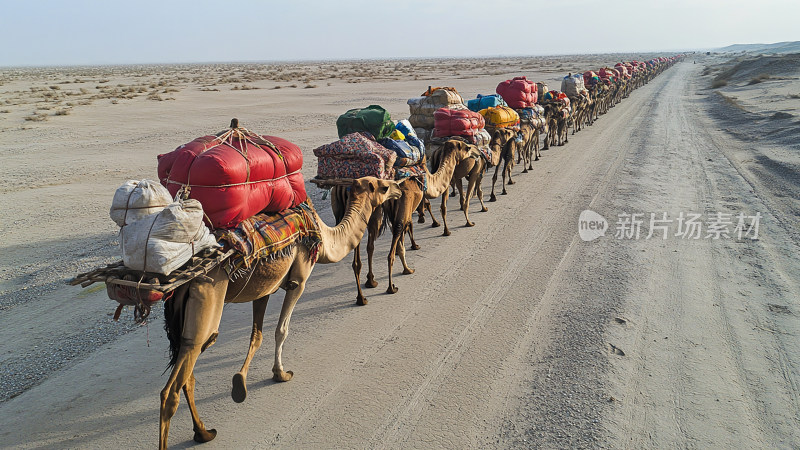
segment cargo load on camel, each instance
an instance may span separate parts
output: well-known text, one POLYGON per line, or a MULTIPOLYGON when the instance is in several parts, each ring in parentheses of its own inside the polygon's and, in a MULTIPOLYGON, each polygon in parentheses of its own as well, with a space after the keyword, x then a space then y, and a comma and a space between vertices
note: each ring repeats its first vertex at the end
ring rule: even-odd
POLYGON ((572 74, 565 76, 562 80, 561 87, 561 91, 565 93, 569 97, 574 97, 579 96, 581 92, 585 90, 584 78, 582 74, 577 74, 573 75, 572 74))
POLYGON ((397 156, 395 152, 380 145, 369 132, 357 132, 346 135, 337 141, 316 148, 312 151, 318 159, 318 165, 317 178, 321 179, 332 178, 343 178, 350 179, 371 176, 382 179, 394 179, 394 166, 397 156))
POLYGON ((497 128, 511 127, 519 125, 520 117, 516 111, 506 106, 499 106, 497 107, 492 107, 484 109, 478 112, 485 118, 485 126, 492 129, 497 128))
POLYGON ((467 108, 474 112, 478 112, 484 109, 501 106, 507 106, 504 100, 499 94, 485 95, 478 94, 476 99, 472 99, 467 101, 467 108))
POLYGON ((433 133, 434 138, 457 136, 470 137, 474 136, 479 130, 485 128, 485 122, 484 118, 481 114, 465 109, 458 110, 441 108, 434 113, 435 121, 435 127, 433 133))
POLYGON ((434 113, 439 109, 444 108, 456 110, 464 109, 468 109, 464 102, 463 98, 454 87, 438 87, 436 88, 430 88, 419 97, 412 98, 407 101, 410 109, 410 116, 408 120, 414 128, 419 128, 431 130, 435 127, 434 113))
POLYGON ((274 212, 297 206, 307 198, 301 169, 303 160, 301 148, 288 141, 274 136, 261 136, 239 127, 235 118, 230 129, 216 136, 204 136, 182 146, 169 153, 158 156, 158 172, 161 183, 165 185, 174 197, 180 190, 183 196, 197 200, 202 204, 207 223, 214 228, 229 228, 261 211, 274 212))
POLYGON ((527 108, 533 106, 537 101, 537 85, 533 82, 528 80, 525 76, 521 76, 499 83, 496 89, 497 94, 501 95, 508 106, 514 109, 527 108))
POLYGON ((382 107, 378 105, 370 105, 365 108, 358 108, 349 110, 340 116, 336 122, 339 138, 351 133, 365 131, 370 133, 377 140, 388 138, 395 129, 395 126, 390 117, 389 113, 382 107))

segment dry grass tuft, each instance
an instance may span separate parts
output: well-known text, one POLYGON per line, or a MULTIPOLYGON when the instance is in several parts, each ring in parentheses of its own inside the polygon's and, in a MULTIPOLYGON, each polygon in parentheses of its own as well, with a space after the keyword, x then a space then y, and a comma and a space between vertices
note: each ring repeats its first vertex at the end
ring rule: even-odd
POLYGON ((24 118, 25 121, 37 122, 46 121, 48 117, 47 116, 47 115, 35 113, 24 118))
POLYGON ((56 111, 55 111, 54 115, 57 116, 63 116, 68 115, 72 112, 71 111, 70 109, 61 109, 56 111))
POLYGON ((765 73, 763 73, 751 79, 748 83, 748 85, 752 85, 760 83, 766 80, 770 79, 770 75, 765 73))
POLYGON ((304 88, 307 89, 313 88, 317 88, 317 85, 313 84, 306 84, 304 88))
POLYGON ((714 89, 722 87, 727 86, 729 80, 725 79, 721 79, 717 78, 712 82, 711 87, 714 89))
POLYGON ((747 110, 738 102, 736 97, 728 96, 718 91, 715 93, 720 96, 725 104, 729 106, 737 109, 743 111, 747 110))

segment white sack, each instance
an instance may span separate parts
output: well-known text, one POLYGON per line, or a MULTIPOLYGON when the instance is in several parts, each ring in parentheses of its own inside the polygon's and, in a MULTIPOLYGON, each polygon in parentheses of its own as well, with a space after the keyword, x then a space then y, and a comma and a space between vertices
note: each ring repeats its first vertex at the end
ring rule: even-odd
POLYGON ((122 237, 121 241, 124 265, 131 269, 167 275, 187 262, 195 254, 207 248, 218 246, 215 238, 203 222, 202 205, 196 200, 191 199, 181 202, 171 203, 161 211, 124 226, 121 231, 122 237))
POLYGON ((160 211, 172 202, 172 197, 166 188, 158 182, 144 179, 140 181, 130 180, 117 189, 114 195, 110 212, 111 219, 121 227, 134 222, 149 215, 160 211))

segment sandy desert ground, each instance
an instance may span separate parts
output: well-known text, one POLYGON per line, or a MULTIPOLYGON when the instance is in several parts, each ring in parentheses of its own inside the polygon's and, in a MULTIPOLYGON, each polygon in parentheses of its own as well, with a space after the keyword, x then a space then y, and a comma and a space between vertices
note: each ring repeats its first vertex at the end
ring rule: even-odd
MULTIPOLYGON (((252 364, 248 400, 236 405, 230 398, 230 379, 244 359, 250 327, 250 305, 227 305, 216 344, 199 359, 197 397, 202 419, 221 434, 203 448, 362 448, 589 447, 794 448, 800 446, 800 230, 797 219, 800 212, 800 68, 795 60, 713 55, 687 59, 638 90, 563 147, 547 149, 530 174, 515 174, 517 183, 484 213, 472 212, 475 228, 465 228, 453 201, 448 214, 454 235, 445 238, 426 224, 414 228, 422 250, 408 253, 414 275, 394 277, 400 293, 384 295, 386 239, 378 245, 376 274, 380 283, 367 307, 356 307, 350 262, 317 267, 296 309, 283 361, 297 376, 284 385, 271 382, 272 348, 266 343, 252 364), (613 232, 591 243, 580 240, 577 217, 588 208, 615 222, 621 213, 699 213, 762 214, 758 239, 614 239, 613 232)), ((304 149, 306 180, 317 172, 312 148, 336 139, 335 118, 345 110, 378 103, 396 118, 408 117, 406 101, 432 85, 455 86, 465 98, 492 92, 499 81, 521 74, 557 87, 562 75, 647 55, 598 55, 528 58, 163 66, 0 70, 0 371, 0 415, 2 446, 26 448, 90 448, 151 447, 157 442, 158 394, 165 382, 166 341, 157 307, 149 326, 135 327, 126 313, 118 324, 109 320, 115 306, 101 286, 82 290, 63 283, 77 273, 117 259, 116 228, 107 215, 114 189, 128 179, 156 178, 156 156, 200 136, 223 130, 234 116, 248 129, 291 139, 304 149)), ((191 421, 184 401, 172 422, 171 446, 193 447, 191 421)), ((332 216, 321 191, 307 183, 308 192, 329 224, 332 216)), ((280 294, 271 299, 265 327, 275 326, 280 294)))

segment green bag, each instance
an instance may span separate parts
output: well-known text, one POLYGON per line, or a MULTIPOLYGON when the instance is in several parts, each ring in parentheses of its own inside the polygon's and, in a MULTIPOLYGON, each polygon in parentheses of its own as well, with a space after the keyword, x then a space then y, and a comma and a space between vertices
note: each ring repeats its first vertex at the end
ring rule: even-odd
POLYGON ((355 132, 366 131, 372 134, 375 139, 378 140, 386 138, 395 130, 395 126, 390 117, 389 113, 383 108, 377 105, 371 105, 365 108, 358 108, 349 110, 338 118, 336 123, 339 137, 341 138, 346 135, 355 132))

